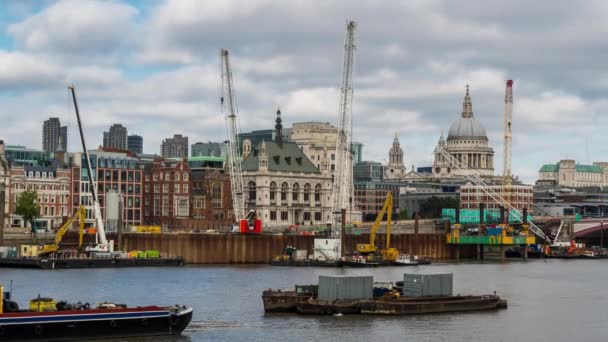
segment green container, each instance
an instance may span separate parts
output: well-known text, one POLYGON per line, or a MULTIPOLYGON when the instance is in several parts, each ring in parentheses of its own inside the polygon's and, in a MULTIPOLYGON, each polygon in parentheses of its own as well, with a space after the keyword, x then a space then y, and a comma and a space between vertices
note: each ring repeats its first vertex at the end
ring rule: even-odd
POLYGON ((143 251, 138 251, 137 256, 137 258, 146 258, 146 253, 143 251))

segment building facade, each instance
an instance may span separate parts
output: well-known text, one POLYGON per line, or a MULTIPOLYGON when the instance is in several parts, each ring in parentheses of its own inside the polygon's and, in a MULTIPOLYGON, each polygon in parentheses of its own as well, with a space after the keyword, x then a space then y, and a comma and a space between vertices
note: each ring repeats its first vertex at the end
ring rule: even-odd
POLYGON ((59 118, 54 117, 47 120, 43 122, 42 133, 42 148, 45 152, 50 153, 55 152, 58 148, 60 144, 63 151, 67 151, 68 136, 67 135, 67 126, 61 126, 59 118))
MULTIPOLYGON (((511 185, 509 190, 503 190, 501 185, 490 185, 489 188, 496 193, 509 200, 510 204, 521 213, 525 207, 530 214, 533 212, 533 187, 529 185, 511 185)), ((460 187, 460 209, 479 209, 481 203, 483 203, 487 209, 499 209, 500 205, 483 191, 484 187, 468 183, 460 187)))
POLYGON ((358 163, 353 166, 353 178, 354 182, 364 182, 381 181, 384 179, 384 175, 386 167, 379 162, 371 161, 363 161, 358 163))
POLYGON ((608 162, 596 162, 591 165, 578 164, 573 160, 561 160, 555 164, 545 164, 540 168, 539 173, 538 183, 546 183, 559 186, 575 188, 590 187, 603 187, 608 186, 608 162))
POLYGON ((222 169, 192 170, 191 219, 195 222, 195 227, 202 230, 212 229, 220 231, 223 230, 228 231, 237 221, 234 217, 231 189, 230 178, 229 174, 222 169))
POLYGON ((352 145, 353 157, 353 165, 362 161, 363 161, 363 144, 358 142, 352 142, 351 147, 352 145))
POLYGON ((9 210, 10 193, 9 189, 10 183, 9 165, 5 155, 5 145, 3 140, 0 140, 0 228, 8 226, 9 210))
POLYGON ((220 142, 208 142, 206 143, 198 142, 191 145, 191 156, 194 157, 210 156, 215 157, 224 157, 227 155, 228 147, 226 142, 218 143, 220 142))
POLYGON ((127 142, 127 128, 120 124, 113 124, 108 131, 103 133, 103 146, 106 147, 114 148, 122 150, 127 150, 128 147, 127 142))
POLYGON ((127 142, 127 149, 132 152, 138 155, 142 154, 143 152, 143 137, 138 135, 128 135, 127 142))
MULTIPOLYGON (((93 150, 89 152, 91 159, 91 165, 98 192, 102 216, 105 222, 106 194, 111 191, 117 191, 122 201, 122 216, 123 226, 140 225, 143 220, 143 174, 138 164, 138 160, 129 153, 123 152, 109 152, 102 150, 93 150)), ((81 152, 71 169, 72 186, 71 191, 70 212, 74 213, 82 205, 86 207, 87 222, 94 223, 94 216, 92 196, 88 180, 88 173, 85 165, 86 161, 81 152)))
POLYGON ((51 167, 31 166, 19 166, 11 167, 10 172, 10 198, 9 202, 10 224, 12 226, 26 227, 30 224, 24 221, 20 215, 15 214, 16 205, 19 197, 24 191, 34 191, 38 194, 36 203, 40 209, 40 217, 35 221, 36 228, 49 230, 60 227, 64 217, 70 216, 70 170, 61 168, 56 165, 51 167))
POLYGON ((10 166, 49 166, 51 163, 51 154, 41 150, 30 149, 24 146, 20 145, 5 145, 5 157, 8 162, 10 166))
POLYGON ((164 158, 187 158, 189 145, 188 144, 188 137, 184 136, 180 134, 175 134, 172 138, 168 138, 162 141, 161 146, 161 156, 164 158))
POLYGON ((442 133, 434 152, 433 175, 436 178, 445 178, 462 177, 473 174, 490 177, 494 175, 494 153, 493 149, 489 144, 486 131, 481 122, 477 121, 473 114, 471 98, 469 94, 469 88, 467 84, 466 92, 463 103, 463 110, 460 118, 451 125, 448 132, 447 140, 445 140, 442 133), (455 167, 439 152, 444 149, 465 166, 462 170, 455 167))
POLYGON ((155 160, 152 164, 146 165, 144 169, 144 223, 150 225, 160 225, 165 230, 182 228, 183 225, 181 220, 187 220, 190 216, 190 199, 192 190, 191 183, 191 171, 185 160, 169 160, 160 158, 155 160))
POLYGON ((336 147, 337 128, 328 123, 314 122, 305 122, 301 123, 293 123, 291 133, 290 140, 299 146, 310 161, 318 168, 320 168, 323 156, 326 154, 330 157, 330 169, 333 173, 335 169, 336 147))
POLYGON ((266 228, 279 227, 287 227, 291 225, 313 225, 324 224, 331 220, 331 194, 332 182, 330 170, 330 158, 328 153, 323 153, 319 159, 319 168, 310 160, 300 147, 294 142, 283 141, 282 125, 279 112, 277 113, 275 141, 263 141, 256 146, 252 146, 251 141, 245 140, 243 144, 243 154, 244 160, 242 166, 247 210, 255 210, 266 228))

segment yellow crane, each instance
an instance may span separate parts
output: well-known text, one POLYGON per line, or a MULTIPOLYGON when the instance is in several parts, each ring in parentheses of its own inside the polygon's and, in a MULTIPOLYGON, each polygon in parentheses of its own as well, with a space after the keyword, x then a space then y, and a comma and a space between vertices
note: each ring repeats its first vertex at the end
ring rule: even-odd
POLYGON ((54 244, 44 244, 43 249, 38 255, 47 255, 59 251, 59 245, 62 239, 65 234, 73 224, 75 220, 79 219, 79 248, 82 246, 83 242, 84 224, 85 226, 86 211, 84 206, 81 206, 76 213, 69 218, 58 230, 55 236, 54 244))
POLYGON ((386 236, 386 248, 380 251, 381 254, 384 260, 395 261, 398 256, 398 249, 390 247, 391 224, 392 218, 392 210, 393 202, 392 193, 389 191, 386 197, 384 205, 380 212, 379 212, 373 225, 370 231, 370 240, 368 244, 357 244, 356 248, 359 253, 364 254, 375 254, 378 252, 378 248, 375 244, 376 235, 385 212, 387 213, 386 236))

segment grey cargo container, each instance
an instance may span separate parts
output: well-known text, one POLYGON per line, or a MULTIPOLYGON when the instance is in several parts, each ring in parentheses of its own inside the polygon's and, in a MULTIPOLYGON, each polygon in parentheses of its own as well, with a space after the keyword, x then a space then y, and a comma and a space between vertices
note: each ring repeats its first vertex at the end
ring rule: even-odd
POLYGON ((373 295, 373 276, 319 276, 319 288, 318 299, 326 301, 347 300, 372 299, 373 295))
POLYGON ((453 294, 453 277, 452 273, 438 274, 408 274, 404 274, 403 295, 411 297, 442 296, 448 296, 453 294))

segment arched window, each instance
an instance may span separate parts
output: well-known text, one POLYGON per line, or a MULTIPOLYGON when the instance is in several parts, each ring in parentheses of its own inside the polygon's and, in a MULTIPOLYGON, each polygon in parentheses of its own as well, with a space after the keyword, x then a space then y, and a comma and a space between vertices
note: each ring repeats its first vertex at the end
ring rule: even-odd
POLYGON ((288 184, 285 181, 281 186, 281 201, 287 201, 288 184))
POLYGON ((310 201, 310 197, 311 185, 307 183, 304 186, 304 200, 305 202, 309 202, 310 201))
POLYGON ((270 199, 271 201, 275 201, 276 200, 276 196, 277 186, 275 182, 274 181, 270 183, 270 199))
POLYGON ((315 202, 320 202, 321 192, 321 184, 317 184, 315 187, 315 192, 314 194, 315 202))
POLYGON ((298 202, 299 200, 299 185, 300 184, 296 183, 294 184, 293 185, 292 201, 294 202, 298 202))
POLYGON ((256 200, 256 184, 254 181, 250 181, 248 184, 249 201, 255 202, 256 200))

